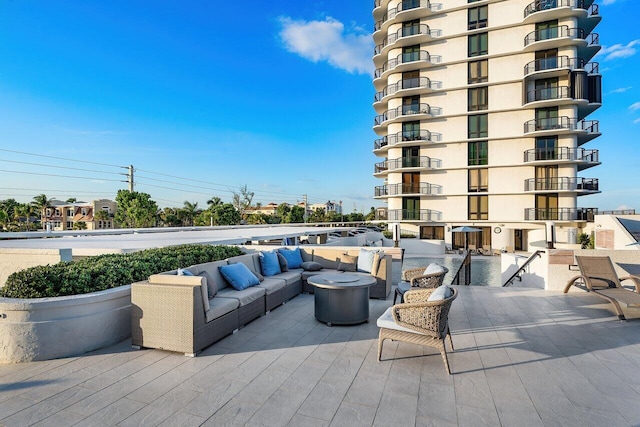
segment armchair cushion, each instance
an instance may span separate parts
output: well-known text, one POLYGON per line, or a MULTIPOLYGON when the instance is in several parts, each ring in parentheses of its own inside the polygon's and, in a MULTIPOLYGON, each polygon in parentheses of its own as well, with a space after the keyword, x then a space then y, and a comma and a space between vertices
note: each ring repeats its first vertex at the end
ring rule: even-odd
POLYGON ((436 301, 443 300, 452 296, 453 292, 453 291, 449 286, 445 285, 437 288, 430 294, 427 300, 428 301, 436 301))
POLYGON ((258 278, 247 266, 239 262, 238 263, 220 266, 218 267, 221 274, 236 290, 242 290, 260 283, 258 278))
POLYGON ((410 282, 404 281, 402 281, 398 283, 397 288, 400 293, 403 294, 410 289, 411 289, 411 285, 410 282))
POLYGON ((445 267, 435 263, 430 263, 427 267, 424 272, 424 275, 436 273, 440 273, 445 272, 445 267))
POLYGON ((393 315, 393 306, 387 309, 377 320, 377 326, 381 328, 391 329, 411 333, 417 333, 416 331, 399 325, 395 322, 393 315))

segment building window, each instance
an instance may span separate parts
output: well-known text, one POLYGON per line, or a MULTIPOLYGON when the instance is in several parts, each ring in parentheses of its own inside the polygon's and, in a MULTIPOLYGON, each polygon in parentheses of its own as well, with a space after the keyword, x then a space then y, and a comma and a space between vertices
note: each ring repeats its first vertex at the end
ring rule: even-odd
POLYGON ((403 23, 402 30, 402 36, 405 37, 415 35, 420 33, 420 21, 418 20, 414 20, 412 21, 408 21, 403 23))
POLYGON ((484 195, 482 196, 469 196, 468 201, 468 220, 488 220, 488 196, 484 195))
POLYGON ((408 46, 403 48, 402 59, 402 63, 412 62, 420 60, 420 47, 419 45, 415 45, 413 46, 408 46))
POLYGON ((444 240, 444 226, 420 226, 420 239, 437 240, 444 240))
POLYGON ((411 197, 403 197, 402 202, 402 220, 420 220, 420 199, 411 197))
POLYGON ((468 166, 488 165, 488 141, 477 141, 475 142, 468 142, 468 166))
POLYGON ((488 109, 488 86, 480 87, 472 88, 468 89, 468 111, 475 111, 484 110, 488 109))
POLYGON ((488 168, 482 168, 480 169, 470 169, 468 172, 468 192, 488 192, 488 168))
POLYGON ((69 216, 73 216, 74 214, 73 208, 69 208, 68 210, 67 208, 67 214, 65 215, 69 216))
POLYGON ((66 229, 72 229, 73 227, 73 223, 71 221, 67 221, 66 224, 66 229))
POLYGON ((420 139, 420 121, 415 121, 413 122, 404 122, 402 125, 402 141, 412 141, 420 139))
POLYGON ((487 27, 488 17, 488 5, 483 6, 468 8, 468 30, 483 28, 487 27))
POLYGON ((488 118, 487 114, 481 114, 477 115, 473 115, 468 117, 468 138, 484 138, 488 137, 488 118))
POLYGON ((481 60, 479 61, 475 61, 469 62, 468 67, 468 83, 470 84, 488 82, 488 60, 481 60))
POLYGON ((473 57, 481 55, 486 55, 488 52, 488 33, 479 33, 481 34, 468 35, 468 56, 473 57))
POLYGON ((557 137, 540 137, 536 139, 535 160, 558 160, 557 137))
POLYGON ((402 102, 402 114, 404 115, 417 114, 420 109, 420 95, 415 95, 417 96, 403 97, 402 102))
POLYGON ((546 194, 544 195, 536 195, 536 204, 535 209, 536 213, 535 218, 537 220, 558 220, 558 194, 546 194))
POLYGON ((81 210, 81 214, 82 216, 86 216, 87 214, 87 210, 86 208, 82 208, 81 210))

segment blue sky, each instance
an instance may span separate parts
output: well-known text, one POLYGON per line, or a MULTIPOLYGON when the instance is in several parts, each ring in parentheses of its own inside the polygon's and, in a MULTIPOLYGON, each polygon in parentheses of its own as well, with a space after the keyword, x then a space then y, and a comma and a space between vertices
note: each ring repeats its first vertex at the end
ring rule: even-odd
MULTIPOLYGON (((162 206, 181 206, 185 200, 204 206, 212 195, 230 201, 231 193, 246 184, 255 194, 255 202, 297 202, 306 194, 310 203, 342 200, 345 212, 383 205, 373 198, 373 188, 383 182, 372 177, 374 163, 381 160, 372 155, 373 133, 372 38, 372 0, 211 2, 199 1, 0 1, 0 199, 12 197, 25 202, 41 192, 58 199, 114 198, 118 189, 126 187, 124 166, 135 165, 136 190, 148 193, 162 206)), ((597 58, 603 77, 604 106, 588 117, 599 121, 603 135, 584 147, 600 149, 601 166, 584 171, 581 176, 599 178, 602 194, 579 199, 579 206, 607 209, 634 208, 640 212, 637 136, 640 126, 640 86, 638 82, 640 33, 636 22, 640 6, 636 0, 600 0, 601 24, 596 28, 603 48, 597 58)))

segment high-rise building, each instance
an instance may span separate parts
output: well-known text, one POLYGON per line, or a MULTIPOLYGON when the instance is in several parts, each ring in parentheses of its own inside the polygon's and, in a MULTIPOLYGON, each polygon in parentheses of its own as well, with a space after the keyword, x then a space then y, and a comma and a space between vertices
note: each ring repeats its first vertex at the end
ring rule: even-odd
POLYGON ((437 3, 426 0, 375 0, 373 14, 375 24, 374 37, 375 90, 374 153, 383 160, 375 164, 374 176, 385 181, 375 188, 375 198, 387 202, 386 221, 400 223, 403 230, 416 232, 423 239, 442 239, 455 248, 464 245, 464 234, 450 232, 457 226, 473 226, 483 231, 468 234, 469 242, 479 248, 503 249, 509 247, 527 250, 531 244, 549 239, 545 230, 548 222, 553 220, 557 240, 573 243, 597 210, 583 205, 584 196, 600 192, 598 179, 591 177, 590 168, 600 164, 597 150, 585 145, 600 135, 598 121, 585 119, 601 105, 601 78, 597 63, 590 61, 600 48, 599 37, 593 30, 600 21, 598 6, 591 0, 449 0, 437 3))

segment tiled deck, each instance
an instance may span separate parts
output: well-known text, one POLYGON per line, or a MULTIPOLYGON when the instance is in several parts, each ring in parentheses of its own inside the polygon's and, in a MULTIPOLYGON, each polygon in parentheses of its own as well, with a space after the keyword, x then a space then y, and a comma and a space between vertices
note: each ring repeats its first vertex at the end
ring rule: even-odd
POLYGON ((392 302, 371 300, 371 323, 353 327, 327 327, 313 318, 313 296, 301 295, 192 358, 156 350, 131 351, 129 341, 82 357, 0 366, 0 424, 9 426, 38 425, 64 426, 75 425, 117 426, 264 425, 322 426, 393 425, 614 426, 640 425, 640 321, 619 322, 599 298, 580 292, 565 295, 530 289, 469 287, 460 289, 460 295, 453 305, 450 320, 456 352, 449 354, 453 375, 446 375, 440 355, 435 350, 397 342, 386 342, 382 362, 376 361, 377 331, 375 320, 392 302))

